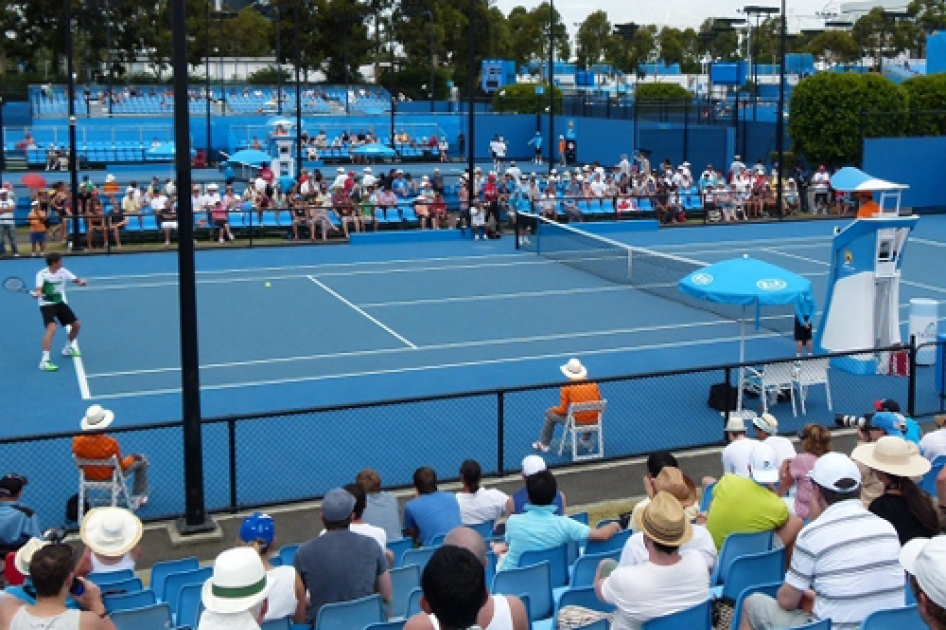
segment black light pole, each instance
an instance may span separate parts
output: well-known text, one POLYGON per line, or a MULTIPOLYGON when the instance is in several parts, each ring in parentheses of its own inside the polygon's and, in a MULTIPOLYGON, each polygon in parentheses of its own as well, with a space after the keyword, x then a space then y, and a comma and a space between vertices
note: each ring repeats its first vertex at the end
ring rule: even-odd
POLYGON ((554 148, 558 144, 554 139, 555 131, 555 103, 554 80, 554 56, 555 35, 554 31, 555 19, 554 0, 550 0, 549 5, 549 44, 548 67, 549 109, 549 127, 548 160, 548 170, 550 174, 556 163, 554 157, 554 148))
POLYGON ((71 245, 73 251, 81 250, 80 227, 80 219, 77 202, 78 198, 77 143, 77 122, 75 106, 76 79, 74 65, 74 48, 72 26, 72 2, 66 1, 66 45, 67 67, 67 106, 69 126, 69 158, 70 186, 72 197, 72 207, 73 215, 71 245))
MULTIPOLYGON (((179 268, 179 298, 182 405, 183 421, 185 516, 176 524, 179 532, 186 535, 209 531, 214 526, 205 512, 199 368, 199 352, 193 230, 193 210, 190 194, 184 193, 178 199, 179 231, 178 264, 179 268)), ((171 0, 172 28, 172 56, 174 100, 175 167, 179 190, 187 191, 192 189, 188 97, 186 10, 186 0, 171 0)))
POLYGON ((113 99, 112 91, 113 87, 113 63, 111 50, 112 46, 111 41, 111 20, 109 0, 105 0, 106 37, 106 51, 108 67, 107 80, 108 116, 112 117, 113 99))
POLYGON ((431 114, 435 112, 435 101, 434 86, 435 76, 434 43, 434 17, 432 11, 425 11, 424 13, 429 18, 428 29, 428 41, 430 60, 430 74, 429 87, 430 109, 431 114))
MULTIPOLYGON (((295 0, 294 5, 294 36, 295 58, 296 105, 296 125, 297 135, 301 137, 302 113, 301 84, 300 74, 301 66, 301 57, 299 27, 299 0, 295 0)), ((298 136, 295 144, 296 144, 296 176, 297 182, 302 168, 302 148, 298 136)))
POLYGON ((280 4, 276 4, 275 8, 276 12, 276 55, 277 77, 277 114, 281 116, 282 114, 282 75, 281 52, 281 42, 280 25, 281 15, 280 4))
POLYGON ((206 162, 209 164, 211 160, 212 145, 211 118, 211 95, 210 72, 210 4, 211 0, 207 0, 205 18, 205 90, 206 112, 206 162))
POLYGON ((477 0, 470 0, 468 71, 468 136, 467 141, 468 157, 468 202, 471 209, 475 200, 475 101, 476 77, 475 56, 474 51, 476 43, 475 28, 475 16, 477 0))
POLYGON ((784 160, 784 120, 786 68, 786 25, 787 21, 786 14, 786 0, 781 0, 779 59, 780 68, 779 73, 779 86, 776 127, 776 148, 778 159, 776 202, 777 212, 781 218, 783 210, 783 173, 785 169, 784 160))

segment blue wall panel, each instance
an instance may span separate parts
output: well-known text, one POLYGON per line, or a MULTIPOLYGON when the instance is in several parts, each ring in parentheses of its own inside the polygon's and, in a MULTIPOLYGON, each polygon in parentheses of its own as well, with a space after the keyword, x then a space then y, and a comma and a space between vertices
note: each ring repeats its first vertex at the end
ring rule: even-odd
POLYGON ((894 182, 907 184, 911 187, 903 193, 902 206, 910 208, 939 207, 946 207, 946 188, 942 186, 943 157, 946 153, 946 137, 923 137, 919 138, 881 138, 865 140, 862 170, 876 177, 894 182))

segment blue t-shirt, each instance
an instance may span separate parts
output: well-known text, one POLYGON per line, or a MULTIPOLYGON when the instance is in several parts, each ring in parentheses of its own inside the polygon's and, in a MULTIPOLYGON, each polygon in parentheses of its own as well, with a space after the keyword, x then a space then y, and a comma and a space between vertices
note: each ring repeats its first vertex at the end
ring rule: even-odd
MULTIPOLYGON (((522 487, 512 495, 514 506, 514 513, 518 514, 525 512, 525 506, 528 502, 527 487, 522 487)), ((554 499, 553 504, 556 508, 554 513, 557 515, 564 515, 564 508, 563 495, 561 491, 559 491, 554 499)))
POLYGON ((391 186, 394 192, 400 197, 407 197, 409 188, 407 181, 402 178, 393 180, 391 186))
POLYGON ((508 551, 498 570, 517 568, 522 553, 526 551, 550 549, 569 542, 581 542, 587 540, 590 532, 590 527, 568 517, 554 514, 555 508, 552 504, 538 506, 529 504, 524 513, 510 516, 506 525, 505 540, 508 546, 508 551))
POLYGON ((455 494, 438 491, 433 493, 421 495, 405 505, 404 529, 418 529, 418 537, 422 544, 427 546, 435 536, 447 533, 453 529, 462 525, 459 504, 455 494))

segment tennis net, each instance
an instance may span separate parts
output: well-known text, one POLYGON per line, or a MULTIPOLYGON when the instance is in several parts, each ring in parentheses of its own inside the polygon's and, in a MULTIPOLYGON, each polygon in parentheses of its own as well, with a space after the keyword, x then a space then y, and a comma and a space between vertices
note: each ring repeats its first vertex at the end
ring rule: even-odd
MULTIPOLYGON (((743 318, 743 306, 716 303, 697 299, 681 292, 677 283, 691 273, 708 265, 701 261, 626 244, 546 219, 540 216, 520 213, 517 228, 521 249, 534 252, 540 256, 616 284, 626 284, 638 290, 737 322, 743 318)), ((793 332, 794 323, 794 309, 791 305, 782 307, 766 307, 759 326, 780 334, 793 332)), ((753 319, 755 312, 745 312, 745 318, 753 319)))

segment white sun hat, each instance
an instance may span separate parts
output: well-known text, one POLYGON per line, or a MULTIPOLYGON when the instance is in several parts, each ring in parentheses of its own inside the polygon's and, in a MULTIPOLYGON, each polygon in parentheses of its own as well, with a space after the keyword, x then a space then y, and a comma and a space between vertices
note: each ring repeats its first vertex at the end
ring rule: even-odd
POLYGON ((218 613, 235 613, 249 610, 267 598, 272 585, 269 580, 264 566, 258 552, 250 547, 238 547, 224 551, 218 555, 214 563, 212 577, 205 582, 202 589, 201 599, 205 609, 218 613))
POLYGON ((83 431, 103 430, 109 426, 113 421, 115 416, 114 412, 107 410, 97 404, 89 407, 81 421, 80 426, 83 431))
POLYGON ((143 535, 143 527, 140 519, 127 509, 119 507, 102 507, 92 509, 85 514, 80 529, 80 538, 95 553, 103 556, 114 557, 121 557, 137 545, 143 535))
POLYGON ((564 365, 560 366, 562 373, 571 380, 581 380, 587 378, 587 370, 577 358, 572 358, 564 365))

